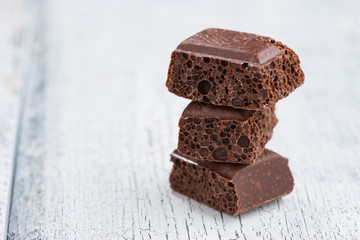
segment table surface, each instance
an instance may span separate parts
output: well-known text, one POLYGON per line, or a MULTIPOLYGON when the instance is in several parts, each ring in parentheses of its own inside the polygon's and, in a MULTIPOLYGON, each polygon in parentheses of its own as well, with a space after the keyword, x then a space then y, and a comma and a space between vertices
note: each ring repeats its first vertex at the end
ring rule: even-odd
POLYGON ((240 1, 219 2, 214 0, 197 2, 187 0, 179 2, 166 1, 68 0, 39 1, 11 0, 0 0, 0 235, 12 239, 360 239, 360 28, 359 1, 240 1), (165 84, 171 52, 181 40, 207 27, 218 27, 272 36, 290 46, 299 54, 306 77, 304 85, 278 104, 276 111, 279 122, 267 147, 287 157, 295 179, 295 190, 289 195, 235 217, 221 213, 170 190, 168 181, 171 165, 169 155, 177 143, 177 123, 182 111, 189 101, 168 93, 165 84))

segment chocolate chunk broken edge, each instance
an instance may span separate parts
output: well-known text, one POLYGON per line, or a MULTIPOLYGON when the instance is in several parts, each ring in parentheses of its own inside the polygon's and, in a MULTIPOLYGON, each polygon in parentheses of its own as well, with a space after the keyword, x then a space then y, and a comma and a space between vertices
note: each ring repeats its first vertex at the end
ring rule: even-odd
POLYGON ((215 209, 232 215, 236 215, 257 207, 288 194, 293 190, 294 184, 294 180, 288 165, 289 160, 266 148, 260 159, 253 164, 249 165, 234 164, 228 163, 218 163, 193 159, 184 156, 176 150, 171 155, 171 160, 174 164, 170 177, 170 185, 173 190, 205 204, 215 209))

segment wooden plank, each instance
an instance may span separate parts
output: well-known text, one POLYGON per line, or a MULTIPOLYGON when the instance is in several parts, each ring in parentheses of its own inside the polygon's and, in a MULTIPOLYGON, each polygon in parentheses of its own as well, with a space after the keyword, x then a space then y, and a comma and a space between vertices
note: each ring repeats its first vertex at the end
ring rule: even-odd
POLYGON ((20 52, 21 46, 22 33, 24 25, 24 1, 20 0, 13 1, 5 0, 0 0, 0 88, 0 238, 3 237, 7 230, 7 220, 10 198, 12 174, 13 170, 13 164, 17 127, 19 108, 19 85, 21 62, 20 52))
POLYGON ((356 1, 348 3, 303 1, 291 4, 284 1, 257 2, 244 5, 237 1, 225 4, 210 0, 203 5, 191 2, 191 9, 186 2, 176 3, 159 1, 124 3, 117 1, 85 1, 56 0, 49 2, 33 1, 35 9, 33 42, 37 46, 29 56, 32 64, 29 68, 29 86, 24 114, 10 221, 10 238, 44 239, 284 239, 359 239, 360 158, 360 110, 358 106, 360 83, 357 67, 360 63, 360 50, 358 44, 360 19, 355 10, 358 5, 356 1), (288 196, 236 217, 220 213, 170 190, 168 180, 171 167, 168 154, 176 147, 178 118, 188 101, 171 95, 164 86, 171 50, 185 37, 208 26, 221 27, 269 35, 282 40, 299 53, 306 76, 306 84, 276 106, 279 122, 269 147, 289 158, 296 185, 294 192, 288 196))

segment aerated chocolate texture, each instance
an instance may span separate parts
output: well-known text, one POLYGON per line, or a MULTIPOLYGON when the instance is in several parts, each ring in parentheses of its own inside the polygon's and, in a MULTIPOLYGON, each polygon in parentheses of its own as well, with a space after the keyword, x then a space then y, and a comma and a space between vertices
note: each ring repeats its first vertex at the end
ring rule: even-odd
POLYGON ((236 108, 255 110, 263 109, 274 104, 279 100, 287 96, 304 82, 304 75, 300 67, 300 60, 293 50, 271 38, 252 34, 220 29, 207 29, 194 35, 182 42, 172 54, 166 85, 170 92, 182 97, 198 101, 236 108))
POLYGON ((275 107, 268 108, 261 111, 255 111, 231 108, 229 107, 216 106, 209 104, 197 102, 191 102, 184 111, 180 119, 179 124, 180 129, 179 133, 178 150, 183 154, 187 156, 202 160, 248 164, 254 163, 262 153, 266 144, 271 138, 277 119, 274 111, 275 107))
POLYGON ((202 161, 191 158, 187 158, 181 154, 176 150, 171 155, 171 159, 174 163, 170 178, 171 188, 176 191, 205 204, 217 210, 225 212, 232 215, 236 215, 285 195, 292 191, 294 184, 293 178, 288 166, 288 160, 272 151, 266 149, 261 156, 254 164, 248 165, 202 161))

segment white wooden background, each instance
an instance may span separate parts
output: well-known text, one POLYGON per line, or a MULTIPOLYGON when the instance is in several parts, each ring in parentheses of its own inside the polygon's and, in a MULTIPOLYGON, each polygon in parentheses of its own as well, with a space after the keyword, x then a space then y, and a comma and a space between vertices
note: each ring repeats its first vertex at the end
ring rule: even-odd
POLYGON ((3 238, 6 231, 8 219, 8 212, 10 208, 11 184, 15 150, 15 146, 18 122, 19 106, 20 99, 18 90, 20 86, 21 70, 20 62, 21 54, 21 39, 24 23, 25 16, 24 0, 5 1, 1 0, 0 3, 0 238, 3 238))
POLYGON ((311 1, 220 1, 210 0, 199 2, 187 0, 180 1, 58 0, 0 0, 0 234, 12 239, 360 239, 360 6, 359 1, 311 1), (207 27, 218 27, 250 32, 271 36, 286 43, 299 54, 306 77, 304 85, 277 105, 278 124, 268 147, 289 158, 295 181, 295 189, 290 195, 235 217, 220 213, 170 190, 168 180, 171 167, 168 156, 177 144, 177 123, 182 111, 189 101, 168 93, 165 84, 171 52, 181 40, 207 27), (13 164, 15 169, 13 183, 11 184, 13 164))

